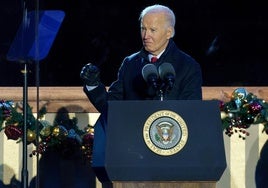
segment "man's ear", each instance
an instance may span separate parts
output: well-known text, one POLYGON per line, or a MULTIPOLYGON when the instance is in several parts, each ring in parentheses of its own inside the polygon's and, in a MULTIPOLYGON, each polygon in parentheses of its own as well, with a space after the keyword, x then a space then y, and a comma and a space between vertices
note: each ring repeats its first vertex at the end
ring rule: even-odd
POLYGON ((169 39, 173 37, 174 30, 173 27, 168 27, 167 30, 167 39, 169 39))

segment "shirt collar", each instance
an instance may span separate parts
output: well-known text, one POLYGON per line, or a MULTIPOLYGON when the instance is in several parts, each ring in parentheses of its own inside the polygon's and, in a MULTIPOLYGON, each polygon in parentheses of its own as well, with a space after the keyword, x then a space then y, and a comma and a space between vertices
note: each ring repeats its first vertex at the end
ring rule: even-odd
MULTIPOLYGON (((160 53, 156 56, 158 58, 158 60, 163 53, 164 53, 165 49, 160 53)), ((149 62, 151 59, 154 55, 150 54, 149 54, 148 56, 149 62)))

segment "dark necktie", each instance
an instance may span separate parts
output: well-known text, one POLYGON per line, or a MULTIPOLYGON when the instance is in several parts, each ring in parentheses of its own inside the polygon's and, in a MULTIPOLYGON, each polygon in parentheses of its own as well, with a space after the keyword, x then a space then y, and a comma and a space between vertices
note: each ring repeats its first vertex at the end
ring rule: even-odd
POLYGON ((153 56, 151 59, 151 63, 155 63, 158 59, 157 57, 153 56))

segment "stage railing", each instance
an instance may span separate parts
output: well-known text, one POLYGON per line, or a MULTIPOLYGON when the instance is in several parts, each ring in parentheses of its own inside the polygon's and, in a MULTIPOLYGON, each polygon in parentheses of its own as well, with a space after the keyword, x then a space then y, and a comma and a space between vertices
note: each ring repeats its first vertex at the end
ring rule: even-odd
MULTIPOLYGON (((227 162, 227 167, 222 177, 218 183, 217 181, 217 188, 255 188, 254 175, 260 152, 267 139, 268 135, 262 132, 262 127, 258 126, 251 126, 249 130, 250 134, 245 141, 235 135, 231 137, 224 135, 224 139, 227 162)), ((45 119, 52 121, 59 109, 63 107, 68 110, 71 116, 76 116, 78 119, 78 123, 82 126, 88 124, 94 125, 99 115, 98 111, 93 106, 88 100, 81 87, 39 87, 39 106, 46 105, 48 114, 46 115, 45 119)), ((8 141, 2 130, 0 134, 0 180, 6 185, 10 183, 12 177, 20 181, 21 158, 22 146, 11 140, 8 141)), ((213 99, 226 100, 238 86, 233 86, 231 87, 203 87, 203 100, 209 100, 213 99)), ((23 87, 0 87, 0 100, 11 100, 15 102, 23 101, 23 87)), ((268 87, 261 87, 256 86, 252 87, 243 87, 249 92, 253 93, 260 98, 268 101, 268 87)), ((36 112, 36 87, 28 87, 28 101, 34 112, 36 112)), ((36 168, 35 163, 36 163, 35 158, 29 158, 29 182, 35 175, 36 168)), ((101 188, 99 182, 97 180, 96 187, 101 188)), ((33 145, 29 150, 34 149, 33 145)))

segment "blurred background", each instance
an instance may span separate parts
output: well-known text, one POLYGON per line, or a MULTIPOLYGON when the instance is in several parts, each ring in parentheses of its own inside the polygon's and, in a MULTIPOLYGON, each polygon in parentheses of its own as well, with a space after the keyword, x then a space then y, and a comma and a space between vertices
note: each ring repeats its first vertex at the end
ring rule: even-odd
MULTIPOLYGON (((267 5, 260 1, 199 0, 166 0, 160 1, 144 0, 126 1, 90 0, 39 0, 38 6, 40 10, 61 10, 65 12, 65 17, 47 56, 39 62, 40 67, 39 72, 41 86, 82 86, 79 76, 82 67, 89 62, 96 64, 101 70, 101 78, 104 84, 108 86, 116 78, 118 69, 124 57, 141 49, 141 43, 138 17, 141 10, 146 6, 157 3, 166 5, 173 9, 177 19, 176 26, 176 33, 174 39, 179 48, 195 58, 200 64, 203 70, 204 86, 261 86, 268 85, 267 72, 268 65, 266 51, 268 24, 267 5)), ((22 20, 23 10, 36 10, 36 0, 0 0, 0 86, 23 86, 22 71, 23 64, 8 60, 6 56, 22 20)), ((29 79, 28 84, 33 87, 36 83, 36 63, 29 63, 29 79)))

